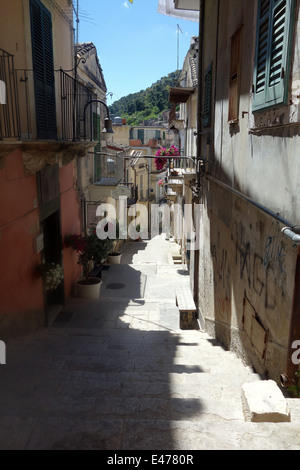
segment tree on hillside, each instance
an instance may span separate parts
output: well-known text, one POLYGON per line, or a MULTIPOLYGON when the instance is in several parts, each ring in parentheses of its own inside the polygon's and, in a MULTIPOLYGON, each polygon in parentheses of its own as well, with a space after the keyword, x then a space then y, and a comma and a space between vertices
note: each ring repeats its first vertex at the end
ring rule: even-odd
POLYGON ((138 125, 142 120, 149 119, 158 119, 163 111, 170 109, 169 96, 170 87, 175 86, 178 82, 180 71, 177 70, 162 78, 145 90, 125 96, 109 106, 110 114, 124 118, 125 118, 130 125, 138 125))

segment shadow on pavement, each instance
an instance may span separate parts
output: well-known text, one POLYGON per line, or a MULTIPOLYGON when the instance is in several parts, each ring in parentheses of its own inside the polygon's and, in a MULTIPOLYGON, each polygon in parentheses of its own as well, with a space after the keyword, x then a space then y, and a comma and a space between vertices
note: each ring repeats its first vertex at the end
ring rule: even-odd
MULTIPOLYGON (((0 368, 0 449, 84 449, 133 450, 139 449, 160 450, 175 449, 171 420, 192 420, 202 409, 201 400, 174 392, 174 388, 190 375, 205 372, 199 365, 187 365, 175 360, 176 350, 181 341, 179 336, 161 325, 158 303, 148 301, 143 298, 147 276, 128 265, 109 266, 105 272, 99 300, 71 299, 64 310, 49 328, 22 339, 16 339, 7 343, 7 365, 0 368)), ((143 243, 136 243, 140 249, 143 243)))

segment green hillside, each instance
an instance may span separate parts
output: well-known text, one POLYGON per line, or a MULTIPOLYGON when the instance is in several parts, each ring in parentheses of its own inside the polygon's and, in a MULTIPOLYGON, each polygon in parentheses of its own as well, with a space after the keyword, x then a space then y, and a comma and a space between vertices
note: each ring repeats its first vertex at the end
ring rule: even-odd
POLYGON ((170 87, 176 86, 181 71, 177 70, 160 79, 150 87, 145 90, 132 94, 130 94, 120 99, 109 106, 109 111, 112 116, 119 116, 126 119, 128 125, 138 125, 143 121, 147 119, 159 119, 163 111, 170 109, 169 96, 170 87))

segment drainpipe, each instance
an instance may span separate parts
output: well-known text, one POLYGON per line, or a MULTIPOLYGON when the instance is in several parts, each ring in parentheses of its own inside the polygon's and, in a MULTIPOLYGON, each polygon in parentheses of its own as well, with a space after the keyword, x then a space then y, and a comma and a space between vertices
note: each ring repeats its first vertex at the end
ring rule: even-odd
POLYGON ((295 374, 298 370, 299 365, 292 362, 292 356, 295 350, 292 346, 295 340, 300 340, 300 248, 298 248, 296 267, 295 282, 293 298, 292 311, 290 323, 290 329, 288 347, 287 356, 286 371, 280 375, 281 385, 284 387, 290 387, 297 384, 297 378, 295 374))
POLYGON ((196 166, 196 184, 197 198, 200 191, 200 167, 201 153, 202 137, 202 113, 203 105, 202 101, 203 89, 202 83, 203 73, 203 53, 204 49, 203 45, 204 39, 204 24, 205 4, 205 0, 200 0, 199 3, 200 10, 199 17, 199 29, 198 62, 198 73, 197 96, 197 143, 196 166))
MULTIPOLYGON (((196 166, 196 194, 193 198, 193 208, 195 208, 195 203, 199 203, 200 193, 201 188, 200 183, 200 169, 202 138, 201 139, 202 127, 202 100, 203 88, 202 84, 203 72, 203 54, 204 48, 203 44, 204 40, 204 26, 205 4, 205 0, 199 0, 199 6, 200 10, 199 17, 199 28, 198 61, 198 72, 197 95, 197 143, 196 166)), ((193 295, 196 306, 198 309, 199 289, 199 265, 200 259, 199 248, 198 246, 194 253, 194 276, 193 295)), ((193 216, 195 215, 195 211, 193 209, 193 216)))
POLYGON ((137 175, 136 170, 134 166, 135 165, 130 165, 134 172, 134 194, 135 204, 137 201, 137 193, 136 189, 137 183, 137 175))

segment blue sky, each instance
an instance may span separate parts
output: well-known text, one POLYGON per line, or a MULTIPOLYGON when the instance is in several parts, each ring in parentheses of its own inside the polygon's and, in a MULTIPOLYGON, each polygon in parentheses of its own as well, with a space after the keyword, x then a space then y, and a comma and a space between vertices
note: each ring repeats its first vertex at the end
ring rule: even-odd
POLYGON ((103 70, 108 92, 113 92, 113 99, 109 95, 106 101, 108 105, 128 94, 138 92, 145 89, 158 80, 177 69, 177 38, 179 34, 179 69, 183 64, 184 58, 189 48, 192 35, 197 37, 199 27, 197 23, 167 16, 157 13, 158 0, 133 0, 133 5, 127 0, 79 0, 80 21, 79 26, 79 42, 93 42, 97 48, 98 56, 103 70), (178 32, 177 23, 182 31, 178 32))

